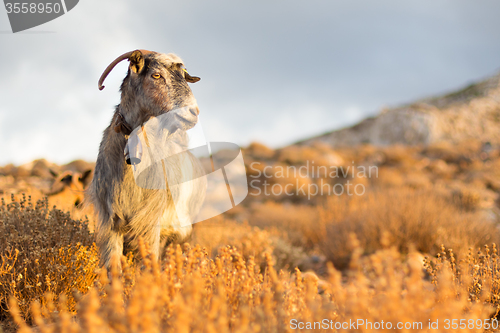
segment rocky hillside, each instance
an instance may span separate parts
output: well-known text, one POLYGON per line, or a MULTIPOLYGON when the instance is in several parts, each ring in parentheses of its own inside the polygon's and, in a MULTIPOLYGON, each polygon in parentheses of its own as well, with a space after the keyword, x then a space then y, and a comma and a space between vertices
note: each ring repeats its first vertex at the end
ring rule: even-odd
POLYGON ((500 143, 500 74, 483 81, 471 85, 461 90, 442 96, 424 99, 408 105, 384 110, 376 117, 366 119, 354 126, 338 130, 305 140, 298 143, 308 145, 317 142, 323 142, 336 147, 356 145, 366 143, 377 145, 406 144, 410 145, 434 143, 444 141, 456 143, 471 139, 496 143, 500 143))

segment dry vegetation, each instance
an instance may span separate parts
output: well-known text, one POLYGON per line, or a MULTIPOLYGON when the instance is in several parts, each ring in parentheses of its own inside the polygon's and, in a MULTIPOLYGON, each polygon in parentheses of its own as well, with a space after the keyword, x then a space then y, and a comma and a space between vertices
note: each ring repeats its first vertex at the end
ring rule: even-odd
MULTIPOLYGON (((494 303, 498 296, 498 286, 493 286, 491 277, 497 273, 498 258, 495 254, 486 256, 481 253, 457 264, 451 254, 426 263, 428 278, 423 270, 420 256, 412 251, 404 261, 395 249, 382 250, 368 257, 361 257, 362 250, 353 236, 350 244, 356 254, 345 277, 330 265, 324 280, 311 273, 275 271, 270 254, 266 255, 267 269, 260 271, 251 256, 246 261, 240 252, 230 247, 222 248, 214 260, 199 246, 169 247, 160 265, 149 260, 146 249, 142 249, 143 261, 141 270, 122 259, 123 273, 113 272, 111 282, 104 271, 87 295, 78 295, 77 312, 68 310, 66 296, 61 296, 57 305, 50 294, 43 305, 35 301, 32 306, 33 321, 37 332, 288 332, 300 322, 328 330, 338 324, 338 332, 352 331, 344 324, 362 319, 373 324, 385 322, 384 326, 411 325, 411 331, 427 331, 430 319, 441 323, 436 332, 448 332, 445 319, 462 318, 469 326, 460 332, 477 332, 496 311, 489 301, 494 303), (328 329, 324 326, 324 318, 328 319, 328 329)), ((21 316, 14 300, 10 302, 12 316, 22 332, 33 332, 21 316)), ((368 324, 359 324, 358 331, 370 331, 368 324)))
POLYGON ((401 254, 407 254, 411 248, 422 253, 434 256, 440 251, 441 245, 454 249, 457 254, 463 257, 467 254, 469 248, 476 248, 489 243, 500 241, 500 233, 495 222, 479 220, 476 215, 460 209, 454 205, 451 200, 430 191, 421 191, 410 189, 392 189, 359 196, 348 197, 344 196, 328 198, 325 204, 313 207, 304 205, 285 205, 273 202, 252 205, 252 223, 261 227, 273 226, 280 230, 286 230, 289 238, 294 246, 323 253, 338 269, 345 269, 349 263, 352 252, 345 244, 350 234, 355 234, 364 250, 364 254, 371 254, 378 250, 394 245, 401 254))
MULTIPOLYGON (((302 331, 370 332, 377 328, 361 324, 356 331, 342 323, 362 320, 366 322, 391 324, 394 329, 400 322, 414 327, 398 330, 402 332, 429 332, 429 320, 440 323, 432 332, 483 332, 487 319, 496 318, 500 307, 500 258, 496 244, 500 244, 497 201, 500 188, 500 160, 498 148, 486 149, 482 143, 470 142, 459 147, 441 144, 424 147, 378 147, 366 146, 334 150, 325 146, 291 147, 276 151, 259 144, 252 145, 245 152, 245 163, 259 162, 261 170, 267 166, 302 166, 314 160, 317 165, 373 165, 378 167, 378 177, 366 179, 348 176, 344 179, 300 176, 300 184, 312 184, 324 179, 332 184, 352 181, 364 185, 368 191, 362 196, 315 196, 310 200, 302 196, 249 196, 243 204, 224 215, 196 225, 189 244, 167 247, 160 264, 150 261, 146 247, 142 247, 140 258, 120 258, 124 271, 108 273, 99 269, 97 255, 89 222, 73 209, 70 214, 51 207, 46 201, 34 204, 18 195, 17 201, 4 200, 0 209, 0 242, 2 263, 0 269, 0 314, 4 331, 42 332, 290 332, 299 323, 315 325, 302 331), (465 328, 453 329, 446 319, 465 319, 465 328)), ((17 169, 16 174, 0 169, 0 184, 8 180, 12 190, 21 181, 28 185, 44 179, 46 188, 51 187, 48 176, 38 162, 37 172, 17 169)), ((271 177, 270 182, 277 185, 296 180, 291 177, 271 177)))
POLYGON ((34 301, 40 301, 44 303, 42 296, 49 292, 58 297, 63 295, 67 296, 69 308, 74 309, 75 302, 72 296, 73 291, 84 293, 88 291, 95 277, 94 272, 98 265, 93 237, 89 232, 86 221, 74 220, 68 214, 57 209, 49 210, 47 201, 40 201, 34 206, 30 199, 24 199, 19 202, 15 201, 8 204, 2 199, 0 210, 0 245, 1 251, 0 282, 0 303, 2 307, 1 317, 5 319, 7 314, 9 296, 15 298, 18 302, 21 313, 28 319, 30 304, 34 301))

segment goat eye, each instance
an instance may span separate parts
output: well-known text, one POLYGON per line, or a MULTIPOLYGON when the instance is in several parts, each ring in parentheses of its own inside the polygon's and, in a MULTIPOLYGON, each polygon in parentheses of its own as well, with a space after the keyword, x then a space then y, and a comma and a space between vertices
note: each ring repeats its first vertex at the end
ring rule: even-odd
POLYGON ((158 79, 162 76, 160 74, 156 73, 151 75, 153 76, 152 77, 155 79, 158 79))

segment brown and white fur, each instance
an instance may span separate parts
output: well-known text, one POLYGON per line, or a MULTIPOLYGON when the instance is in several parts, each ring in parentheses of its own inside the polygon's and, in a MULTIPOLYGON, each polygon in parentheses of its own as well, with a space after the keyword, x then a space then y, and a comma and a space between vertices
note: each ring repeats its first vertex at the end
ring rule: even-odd
MULTIPOLYGON (((86 201, 94 206, 97 218, 96 235, 101 257, 101 264, 107 267, 111 262, 112 257, 121 255, 128 251, 137 249, 139 237, 143 239, 151 250, 154 257, 159 258, 161 245, 175 241, 180 242, 189 236, 192 229, 191 224, 184 226, 179 222, 172 199, 172 194, 169 189, 165 190, 143 189, 136 184, 131 165, 125 164, 124 151, 130 131, 124 128, 134 129, 144 124, 150 117, 156 117, 175 109, 189 106, 189 110, 196 121, 199 112, 196 102, 188 83, 199 82, 199 78, 190 76, 185 70, 181 59, 173 54, 164 54, 142 50, 125 53, 108 67, 99 82, 100 90, 105 77, 117 62, 128 59, 130 63, 128 72, 121 86, 121 102, 116 108, 111 124, 105 129, 100 146, 93 179, 86 196, 86 201)), ((204 198, 205 189, 202 184, 197 188, 193 188, 186 199, 186 206, 194 215, 199 210, 204 198)), ((176 166, 171 164, 170 170, 176 170, 176 166)), ((194 170, 198 167, 193 159, 194 170)))

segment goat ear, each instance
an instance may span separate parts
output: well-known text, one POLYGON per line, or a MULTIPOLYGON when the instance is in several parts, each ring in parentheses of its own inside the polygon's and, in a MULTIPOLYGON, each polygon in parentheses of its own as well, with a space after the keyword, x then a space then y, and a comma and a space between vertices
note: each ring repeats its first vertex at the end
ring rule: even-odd
POLYGON ((189 75, 186 71, 185 74, 185 78, 187 82, 191 83, 195 83, 201 80, 201 78, 189 75))
POLYGON ((89 169, 85 171, 79 179, 80 182, 84 184, 86 184, 87 181, 92 172, 92 171, 93 170, 89 169))
POLYGON ((49 171, 54 178, 57 178, 58 174, 53 170, 49 168, 49 171))
POLYGON ((71 184, 73 176, 70 174, 67 175, 60 180, 62 182, 68 185, 71 184))
POLYGON ((129 59, 130 63, 129 68, 130 66, 131 71, 137 74, 141 73, 144 68, 145 63, 144 61, 144 57, 141 51, 137 50, 130 55, 129 59))

